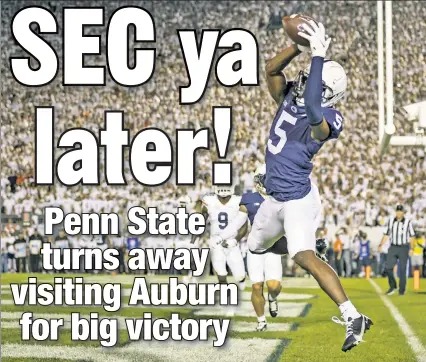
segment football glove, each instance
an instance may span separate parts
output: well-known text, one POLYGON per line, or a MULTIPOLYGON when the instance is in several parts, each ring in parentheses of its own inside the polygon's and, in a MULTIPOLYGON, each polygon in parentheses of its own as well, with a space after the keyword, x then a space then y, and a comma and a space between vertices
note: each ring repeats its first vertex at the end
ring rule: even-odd
POLYGON ((210 248, 216 248, 220 245, 222 244, 223 240, 219 235, 214 235, 216 236, 212 236, 208 241, 208 244, 210 248))
POLYGON ((226 248, 231 248, 237 246, 238 243, 236 239, 232 238, 227 240, 222 243, 222 246, 226 248))
POLYGON ((331 41, 331 38, 326 39, 325 30, 323 24, 321 23, 316 24, 314 21, 310 20, 309 24, 304 24, 302 25, 305 31, 298 32, 298 35, 306 39, 310 42, 310 46, 311 52, 313 57, 317 56, 325 58, 326 53, 331 41))

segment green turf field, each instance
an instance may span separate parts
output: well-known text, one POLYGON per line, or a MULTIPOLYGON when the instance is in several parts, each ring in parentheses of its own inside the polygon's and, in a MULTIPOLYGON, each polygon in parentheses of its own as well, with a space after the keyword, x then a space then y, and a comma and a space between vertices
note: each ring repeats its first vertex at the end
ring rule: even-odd
MULTIPOLYGON (((207 315, 213 314, 218 318, 228 318, 220 307, 216 312, 211 309, 159 307, 152 308, 124 307, 114 313, 108 313, 101 307, 73 307, 39 306, 35 307, 15 306, 11 303, 12 297, 9 284, 26 282, 28 275, 2 275, 2 326, 1 331, 2 361, 42 362, 65 361, 115 361, 170 362, 215 361, 262 361, 273 362, 282 361, 301 362, 320 361, 405 362, 426 361, 426 355, 420 354, 426 349, 426 281, 422 280, 420 292, 413 292, 411 279, 405 297, 394 295, 388 298, 398 310, 420 343, 414 353, 398 325, 371 283, 364 279, 344 279, 343 283, 355 306, 373 320, 375 325, 365 336, 365 342, 346 354, 340 350, 345 334, 345 328, 331 321, 332 316, 339 316, 338 310, 318 287, 313 279, 285 279, 280 304, 280 317, 273 319, 268 316, 269 331, 257 333, 252 331, 257 324, 250 306, 248 288, 235 312, 226 344, 220 348, 212 348, 212 341, 204 342, 129 342, 126 329, 119 330, 119 343, 113 348, 101 347, 98 341, 72 342, 69 328, 60 329, 59 341, 38 342, 34 341, 22 342, 19 326, 20 314, 25 311, 31 311, 45 318, 79 312, 84 315, 97 311, 103 316, 116 317, 141 317, 144 311, 151 311, 154 317, 168 318, 172 312, 177 311, 184 317, 200 318, 203 313, 207 315)), ((131 289, 133 276, 94 276, 87 276, 88 281, 102 283, 113 282, 122 283, 122 288, 131 289)), ((384 292, 388 284, 385 279, 373 279, 384 292)), ((38 275, 39 280, 45 282, 52 280, 52 275, 38 275)), ((164 281, 167 277, 147 277, 151 281, 164 281)), ((124 293, 122 299, 124 305, 128 300, 128 294, 124 293)))

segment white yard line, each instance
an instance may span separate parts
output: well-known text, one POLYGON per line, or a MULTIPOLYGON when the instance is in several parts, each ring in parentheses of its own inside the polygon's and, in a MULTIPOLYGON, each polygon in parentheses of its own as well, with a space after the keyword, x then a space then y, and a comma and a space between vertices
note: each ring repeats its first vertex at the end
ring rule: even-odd
POLYGON ((374 288, 383 302, 390 311, 392 316, 397 323, 400 329, 405 336, 409 345, 410 345, 418 362, 426 362, 426 349, 405 319, 399 311, 387 296, 383 294, 382 290, 374 280, 370 279, 370 283, 374 288))
MULTIPOLYGON (((24 312, 1 312, 1 328, 6 329, 20 329, 19 320, 24 312)), ((42 318, 48 320, 54 318, 56 319, 63 318, 65 322, 63 329, 70 329, 71 325, 70 323, 71 319, 71 314, 39 313, 33 313, 33 319, 42 318)), ((230 330, 237 332, 253 332, 256 326, 256 322, 248 322, 232 321, 230 325, 230 330)), ((295 326, 291 323, 268 323, 268 331, 281 332, 290 332, 295 326)), ((107 316, 100 316, 99 319, 109 318, 118 320, 118 325, 120 330, 125 330, 126 328, 125 319, 137 319, 143 317, 126 317, 115 315, 111 315, 107 316)), ((79 317, 88 319, 90 315, 80 315, 79 317)))
MULTIPOLYGON (((257 322, 232 321, 230 325, 230 330, 236 332, 254 332, 256 325, 257 327, 257 322)), ((274 323, 272 322, 267 324, 267 331, 270 332, 288 332, 292 330, 295 328, 294 324, 290 323, 274 323)), ((268 322, 270 322, 271 318, 270 319, 269 317, 268 322)))
MULTIPOLYGON (((65 320, 70 319, 70 313, 68 314, 64 313, 58 314, 60 313, 33 313, 33 318, 42 318, 46 319, 55 318, 59 319, 60 318, 64 318, 65 320)), ((25 311, 17 312, 7 312, 3 311, 0 313, 2 322, 6 320, 19 320, 24 312, 25 311)))
POLYGON ((127 346, 115 348, 88 347, 82 346, 62 346, 34 344, 2 344, 2 357, 27 358, 33 358, 40 360, 53 358, 79 361, 84 360, 90 360, 96 362, 138 362, 142 361, 149 362, 159 361, 170 362, 210 362, 215 360, 225 362, 241 361, 241 356, 244 356, 244 362, 266 362, 268 358, 276 349, 282 340, 277 339, 237 339, 229 338, 226 344, 220 348, 214 348, 211 340, 204 342, 195 341, 189 342, 176 342, 170 341, 164 342, 148 341, 131 343, 127 346))
MULTIPOLYGON (((256 317, 251 302, 245 301, 241 301, 238 306, 213 306, 201 307, 193 313, 198 316, 233 316, 252 317, 256 317)), ((280 317, 291 318, 300 317, 304 312, 308 305, 307 303, 286 302, 282 302, 278 304, 279 308, 278 316, 280 317)), ((265 315, 268 316, 269 314, 269 310, 268 303, 266 303, 265 308, 265 315)))

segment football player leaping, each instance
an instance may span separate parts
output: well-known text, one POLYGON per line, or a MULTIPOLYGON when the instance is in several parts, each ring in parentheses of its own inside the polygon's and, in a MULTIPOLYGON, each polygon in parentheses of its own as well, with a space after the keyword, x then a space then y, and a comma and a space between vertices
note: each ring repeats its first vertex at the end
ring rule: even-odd
MULTIPOLYGON (((258 324, 255 331, 263 331, 267 329, 267 322, 264 314, 265 304, 265 299, 263 293, 264 283, 265 279, 268 290, 269 313, 273 317, 278 316, 278 305, 277 298, 281 290, 282 268, 281 255, 288 255, 287 240, 283 235, 275 244, 265 251, 258 253, 249 251, 247 255, 248 272, 252 285, 252 293, 251 300, 258 319, 258 324)), ((224 240, 234 237, 249 218, 251 225, 260 206, 268 196, 264 187, 263 182, 266 172, 266 165, 263 164, 255 170, 254 181, 257 192, 248 192, 243 195, 240 202, 240 211, 229 226, 216 236, 212 242, 220 243, 224 240)), ((324 239, 317 239, 316 246, 316 255, 326 262, 325 255, 326 247, 324 239)))
POLYGON ((301 51, 308 50, 296 45, 286 48, 269 61, 266 67, 266 75, 269 92, 279 107, 272 124, 266 151, 266 176, 264 182, 267 193, 270 197, 262 203, 256 215, 248 240, 249 250, 257 252, 267 250, 277 239, 281 235, 286 234, 289 254, 295 262, 310 273, 329 297, 338 305, 344 321, 334 318, 333 320, 346 325, 346 336, 341 350, 346 352, 361 342, 364 333, 372 324, 372 320, 358 312, 346 295, 337 275, 328 265, 315 256, 315 232, 318 226, 316 222, 321 205, 316 186, 312 185, 309 177, 312 170, 312 159, 325 142, 338 137, 342 129, 343 117, 333 106, 344 96, 347 84, 346 74, 341 66, 336 62, 324 59, 331 39, 326 39, 324 26, 311 21, 310 26, 306 24, 299 35, 309 41, 312 58, 310 68, 299 73, 295 82, 287 82, 282 71, 301 51))
POLYGON ((205 195, 202 201, 201 213, 207 215, 210 222, 210 233, 211 237, 209 241, 210 252, 212 264, 220 283, 227 283, 227 272, 226 265, 228 265, 236 282, 238 283, 240 290, 244 290, 246 274, 244 262, 238 243, 247 231, 247 225, 242 225, 241 230, 231 238, 227 238, 223 243, 217 243, 215 237, 231 223, 238 214, 241 197, 234 195, 234 188, 229 186, 215 186, 215 195, 205 195))

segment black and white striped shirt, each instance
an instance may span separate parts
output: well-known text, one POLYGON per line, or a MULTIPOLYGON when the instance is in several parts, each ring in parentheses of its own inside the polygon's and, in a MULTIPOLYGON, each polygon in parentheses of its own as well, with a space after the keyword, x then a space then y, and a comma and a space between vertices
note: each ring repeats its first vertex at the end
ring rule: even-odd
POLYGON ((406 245, 410 243, 410 237, 415 237, 415 232, 411 220, 404 217, 399 221, 395 218, 389 220, 385 234, 386 235, 390 236, 390 241, 391 245, 406 245))

